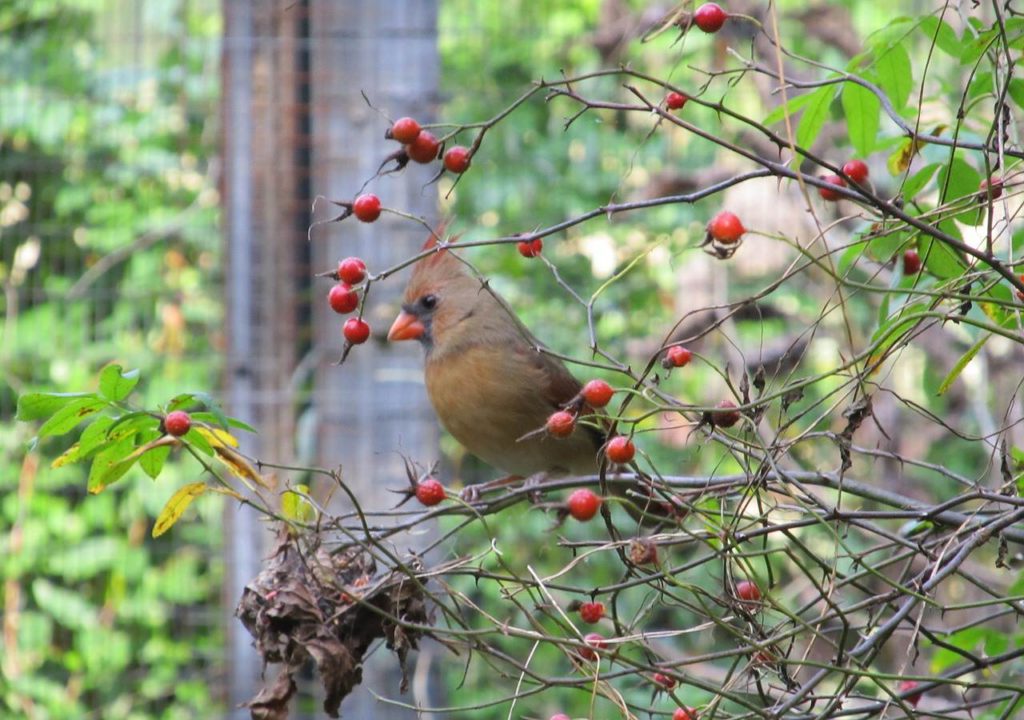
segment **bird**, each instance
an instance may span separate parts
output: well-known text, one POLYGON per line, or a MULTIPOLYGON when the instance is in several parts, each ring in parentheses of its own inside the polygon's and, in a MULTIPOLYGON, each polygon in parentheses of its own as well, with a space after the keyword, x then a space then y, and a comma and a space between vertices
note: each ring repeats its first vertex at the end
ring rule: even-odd
MULTIPOLYGON (((519 319, 507 303, 482 280, 470 274, 448 244, 417 262, 404 292, 401 310, 386 336, 392 342, 416 340, 423 346, 425 386, 431 403, 443 427, 470 452, 507 475, 507 480, 572 475, 592 475, 598 471, 606 432, 598 425, 580 422, 568 437, 555 437, 543 431, 549 415, 573 403, 582 417, 594 412, 580 401, 581 384, 561 360, 551 355, 519 319)), ((430 235, 422 249, 436 248, 441 230, 430 235)))
MULTIPOLYGON (((518 317, 505 300, 484 281, 469 273, 466 264, 447 245, 437 248, 444 226, 429 237, 422 250, 436 249, 417 263, 403 294, 402 306, 387 335, 389 342, 417 340, 425 349, 424 376, 428 397, 442 425, 466 449, 507 476, 463 490, 463 498, 473 502, 481 492, 518 481, 533 485, 551 477, 594 475, 609 467, 602 452, 612 423, 581 398, 582 385, 561 360, 549 353, 518 317), (561 438, 544 431, 548 417, 566 407, 588 422, 576 422, 571 434, 561 438)), ((611 489, 624 501, 626 512, 643 526, 682 519, 687 511, 677 498, 660 490, 631 462, 637 481, 625 487, 618 483, 611 489)))

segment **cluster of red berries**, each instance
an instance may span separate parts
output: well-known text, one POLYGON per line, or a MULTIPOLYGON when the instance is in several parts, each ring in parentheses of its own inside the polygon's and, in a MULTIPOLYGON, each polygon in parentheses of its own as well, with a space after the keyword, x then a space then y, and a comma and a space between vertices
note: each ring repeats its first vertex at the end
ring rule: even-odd
MULTIPOLYGON (((394 122, 388 132, 387 136, 403 144, 406 155, 412 160, 418 163, 425 164, 432 162, 437 159, 441 146, 440 142, 434 134, 422 128, 416 120, 410 117, 402 117, 394 122)), ((443 164, 448 171, 458 174, 465 172, 470 166, 472 154, 468 148, 461 146, 453 146, 444 153, 443 164)))
MULTIPOLYGON (((863 161, 856 158, 845 163, 842 168, 842 173, 859 185, 867 180, 869 173, 868 165, 863 161)), ((830 201, 838 201, 843 195, 836 191, 836 187, 846 187, 847 183, 843 177, 834 174, 822 177, 822 180, 834 187, 819 187, 818 192, 823 199, 830 201)))
MULTIPOLYGON (((615 392, 608 383, 603 380, 596 379, 588 382, 579 393, 578 399, 595 409, 604 408, 611 400, 615 392)), ((616 464, 624 464, 630 462, 635 455, 635 447, 630 438, 621 435, 610 438, 604 447, 605 454, 609 461, 616 464)), ((554 437, 561 438, 568 437, 574 432, 577 420, 577 413, 567 409, 554 412, 547 420, 546 425, 547 432, 554 437)))
MULTIPOLYGON (((339 282, 328 292, 328 303, 332 310, 339 314, 347 314, 354 311, 359 305, 359 292, 353 287, 365 281, 366 275, 366 266, 364 261, 355 257, 350 257, 341 261, 335 274, 339 282)), ((343 335, 348 342, 354 345, 366 342, 370 335, 370 326, 361 318, 354 317, 348 319, 343 326, 343 335)))

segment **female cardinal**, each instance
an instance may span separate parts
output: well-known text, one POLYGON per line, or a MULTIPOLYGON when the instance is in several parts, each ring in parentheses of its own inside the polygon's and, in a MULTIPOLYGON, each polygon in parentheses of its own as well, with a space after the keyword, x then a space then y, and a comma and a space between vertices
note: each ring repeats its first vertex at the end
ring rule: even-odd
MULTIPOLYGON (((417 263, 404 294, 402 310, 388 332, 389 341, 419 340, 425 350, 425 381, 430 401, 444 427, 472 453, 511 476, 526 478, 549 474, 591 475, 597 471, 604 434, 592 426, 579 424, 568 437, 556 438, 543 431, 548 416, 577 397, 582 386, 561 361, 542 352, 540 344, 497 295, 465 270, 463 263, 448 250, 441 250, 417 263)), ((423 248, 436 247, 436 235, 432 235, 423 248)))

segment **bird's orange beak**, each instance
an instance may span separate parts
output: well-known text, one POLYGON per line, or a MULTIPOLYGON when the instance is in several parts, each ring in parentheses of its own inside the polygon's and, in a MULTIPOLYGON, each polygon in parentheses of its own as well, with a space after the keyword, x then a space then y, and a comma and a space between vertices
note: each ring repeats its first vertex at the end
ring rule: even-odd
POLYGON ((387 337, 388 341, 400 341, 418 339, 425 333, 425 326, 415 315, 403 310, 397 317, 393 323, 388 333, 387 337))

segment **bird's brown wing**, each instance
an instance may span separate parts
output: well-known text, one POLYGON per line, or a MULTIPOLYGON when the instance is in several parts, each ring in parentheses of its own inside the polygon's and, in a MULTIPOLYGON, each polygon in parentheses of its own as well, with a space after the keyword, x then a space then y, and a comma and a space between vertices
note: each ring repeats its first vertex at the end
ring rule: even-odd
MULTIPOLYGON (((561 360, 541 352, 535 351, 535 363, 541 371, 546 381, 546 385, 543 389, 545 397, 551 404, 552 411, 563 407, 577 397, 582 387, 580 381, 572 374, 561 360)), ((602 447, 607 438, 606 423, 599 418, 600 428, 589 424, 581 424, 581 427, 593 441, 595 451, 602 447)), ((594 410, 588 406, 584 406, 580 413, 582 417, 594 415, 594 410)))

